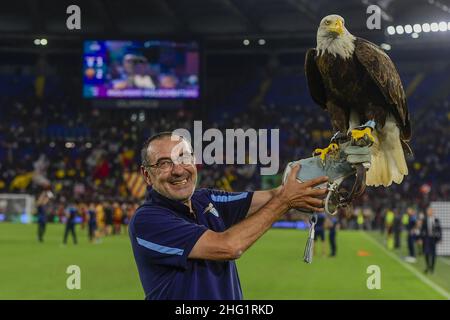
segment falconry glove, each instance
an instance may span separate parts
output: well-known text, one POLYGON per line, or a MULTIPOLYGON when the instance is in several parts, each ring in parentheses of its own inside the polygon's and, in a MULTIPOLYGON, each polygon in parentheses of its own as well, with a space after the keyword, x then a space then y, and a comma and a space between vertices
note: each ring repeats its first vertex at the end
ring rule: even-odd
MULTIPOLYGON (((328 188, 328 193, 324 203, 325 207, 325 212, 331 215, 336 214, 339 207, 347 205, 354 198, 360 195, 364 191, 365 183, 365 171, 370 167, 371 159, 371 153, 369 145, 361 146, 354 145, 352 141, 348 141, 339 145, 339 149, 334 154, 327 154, 324 162, 319 156, 315 156, 288 163, 283 174, 283 183, 287 178, 292 166, 298 163, 301 165, 301 169, 298 173, 297 178, 300 182, 304 182, 320 176, 328 176, 329 181, 326 183, 315 188, 328 188), (341 187, 342 182, 351 176, 355 176, 355 182, 350 192, 344 191, 341 187)), ((305 213, 312 214, 312 212, 307 212, 298 210, 305 213)))
MULTIPOLYGON (((327 188, 328 192, 324 202, 324 206, 325 212, 331 215, 336 214, 339 207, 347 205, 355 196, 359 196, 364 191, 365 183, 365 171, 370 167, 371 155, 369 146, 358 146, 353 144, 351 140, 350 141, 340 144, 339 149, 333 154, 328 154, 323 162, 320 156, 317 156, 288 163, 284 172, 282 181, 285 182, 293 166, 299 163, 302 169, 298 172, 297 179, 302 182, 321 176, 328 176, 329 180, 328 182, 318 186, 315 188, 327 188), (345 179, 349 178, 355 175, 355 181, 349 194, 341 185, 345 179)), ((310 215, 309 220, 309 233, 303 256, 303 261, 307 263, 312 263, 314 247, 314 230, 317 219, 317 215, 312 212, 299 211, 310 215)))
POLYGON ((371 151, 369 146, 361 146, 363 147, 353 145, 349 142, 345 144, 347 145, 341 145, 341 147, 346 157, 346 161, 351 164, 353 165, 358 164, 363 164, 365 168, 369 169, 371 162, 371 151))

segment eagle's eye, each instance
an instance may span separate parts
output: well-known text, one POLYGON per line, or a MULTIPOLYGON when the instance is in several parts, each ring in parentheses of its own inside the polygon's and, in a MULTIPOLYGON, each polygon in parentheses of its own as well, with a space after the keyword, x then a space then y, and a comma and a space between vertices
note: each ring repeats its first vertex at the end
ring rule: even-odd
POLYGON ((331 21, 329 20, 325 20, 325 25, 330 25, 331 21))

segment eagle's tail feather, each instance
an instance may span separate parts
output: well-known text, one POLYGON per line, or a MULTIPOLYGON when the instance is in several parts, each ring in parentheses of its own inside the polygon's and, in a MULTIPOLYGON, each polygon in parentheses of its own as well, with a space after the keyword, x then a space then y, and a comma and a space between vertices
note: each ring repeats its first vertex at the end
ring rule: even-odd
POLYGON ((402 147, 405 154, 409 156, 413 156, 414 154, 411 147, 408 142, 409 141, 401 140, 402 147))
POLYGON ((369 186, 378 186, 382 185, 386 187, 392 184, 392 182, 399 184, 403 181, 403 177, 408 174, 408 170, 400 138, 399 130, 393 118, 388 116, 385 126, 381 130, 374 132, 375 141, 372 147, 372 163, 366 177, 366 184, 369 186))

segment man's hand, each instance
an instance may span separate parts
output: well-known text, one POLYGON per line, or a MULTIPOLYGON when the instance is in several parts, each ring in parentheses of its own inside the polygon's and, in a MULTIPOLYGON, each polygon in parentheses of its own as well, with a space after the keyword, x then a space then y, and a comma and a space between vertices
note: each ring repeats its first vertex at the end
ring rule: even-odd
POLYGON ((296 177, 300 169, 300 165, 296 163, 292 168, 285 182, 278 195, 279 199, 287 206, 287 210, 294 208, 304 211, 320 212, 324 210, 324 203, 323 199, 327 192, 327 188, 314 188, 328 181, 328 177, 324 176, 319 177, 303 182, 298 181, 296 177))
POLYGON ((328 181, 328 177, 320 177, 301 183, 296 177, 301 167, 298 165, 293 166, 291 171, 283 186, 272 190, 277 193, 253 214, 230 228, 223 232, 216 232, 212 230, 207 230, 199 239, 189 254, 189 258, 194 259, 219 260, 231 260, 239 258, 251 245, 269 229, 271 228, 272 224, 276 221, 291 208, 296 208, 308 211, 323 211, 324 204, 322 198, 327 192, 326 188, 322 189, 313 189, 317 186, 328 181))

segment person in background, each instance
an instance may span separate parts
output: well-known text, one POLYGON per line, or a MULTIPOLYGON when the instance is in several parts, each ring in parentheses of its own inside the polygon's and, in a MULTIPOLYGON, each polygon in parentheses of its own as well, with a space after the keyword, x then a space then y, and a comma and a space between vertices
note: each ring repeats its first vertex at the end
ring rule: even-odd
POLYGON ((363 207, 364 225, 364 230, 370 230, 375 229, 374 218, 374 213, 371 207, 365 207, 364 209, 363 207))
POLYGON ((442 235, 442 231, 439 219, 435 218, 433 215, 433 209, 429 206, 426 211, 426 216, 423 222, 421 230, 421 236, 423 240, 423 248, 425 257, 426 265, 425 273, 433 273, 434 271, 436 255, 436 244, 441 241, 442 235))
POLYGON ((98 239, 105 235, 105 217, 104 208, 102 204, 101 203, 97 203, 95 211, 96 211, 97 233, 97 237, 98 239))
POLYGON ((381 235, 384 235, 385 231, 386 224, 385 221, 386 215, 385 217, 385 212, 381 211, 379 211, 376 215, 377 225, 379 226, 379 230, 381 235))
POLYGON ((387 234, 386 243, 388 249, 391 250, 394 248, 393 229, 395 215, 393 211, 389 209, 388 209, 385 216, 385 229, 387 234))
POLYGON ((321 241, 321 252, 322 256, 326 256, 325 237, 325 221, 326 217, 325 213, 322 212, 317 214, 317 222, 314 229, 315 231, 315 241, 316 243, 319 238, 321 241))
POLYGON ((52 193, 49 191, 43 191, 40 195, 37 201, 37 212, 38 234, 38 241, 42 243, 44 240, 44 236, 46 227, 47 219, 46 206, 49 202, 52 197, 52 193))
POLYGON ((415 210, 411 207, 410 206, 407 210, 407 218, 408 218, 406 222, 407 238, 408 250, 408 255, 405 259, 407 262, 416 263, 415 245, 417 229, 417 219, 415 210))
POLYGON ((114 202, 113 209, 113 222, 114 226, 113 233, 115 235, 117 235, 121 233, 121 228, 123 212, 121 207, 118 202, 114 202))
POLYGON ((394 248, 396 249, 400 249, 401 245, 401 239, 402 225, 402 221, 401 217, 400 212, 396 210, 394 217, 393 225, 394 241, 394 248))
POLYGON ((330 253, 329 257, 335 257, 337 253, 336 236, 337 231, 339 227, 339 222, 337 217, 335 216, 331 216, 328 220, 327 218, 327 223, 329 230, 329 235, 330 253))
POLYGON ((87 205, 83 202, 76 207, 78 207, 78 211, 81 219, 81 223, 80 224, 81 230, 84 230, 85 228, 88 223, 88 220, 87 205))
POLYGON ((87 212, 88 232, 89 240, 92 244, 97 242, 97 234, 96 230, 97 228, 96 215, 95 204, 90 202, 87 212))
POLYGON ((75 229, 76 225, 76 219, 78 212, 76 205, 69 205, 66 211, 66 225, 64 234, 63 243, 65 246, 67 243, 67 238, 69 233, 71 233, 72 234, 73 242, 76 246, 77 242, 76 231, 75 229))
POLYGON ((417 256, 422 256, 423 254, 423 241, 421 237, 421 233, 423 222, 423 212, 419 213, 416 223, 416 231, 415 236, 416 234, 415 241, 415 242, 417 250, 417 256))
POLYGON ((356 221, 357 223, 357 229, 359 230, 363 230, 364 228, 364 217, 362 208, 358 208, 357 213, 356 221))
POLYGON ((408 211, 409 207, 404 214, 403 212, 403 215, 401 217, 402 228, 407 229, 408 224, 409 220, 409 218, 408 211))
POLYGON ((134 213, 137 209, 139 205, 137 204, 129 203, 127 207, 125 222, 126 226, 126 232, 128 233, 129 224, 134 214, 134 213))
POLYGON ((55 222, 63 223, 65 220, 65 208, 62 201, 61 201, 57 207, 56 212, 56 218, 55 222))
POLYGON ((106 235, 110 235, 112 234, 113 226, 113 208, 111 203, 106 201, 105 201, 103 205, 105 218, 106 231, 106 235))
POLYGON ((121 229, 123 225, 123 227, 125 227, 126 232, 127 230, 126 225, 127 227, 128 223, 127 213, 129 205, 127 202, 122 202, 120 205, 122 211, 121 226, 122 224, 121 229))

